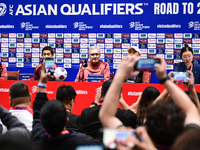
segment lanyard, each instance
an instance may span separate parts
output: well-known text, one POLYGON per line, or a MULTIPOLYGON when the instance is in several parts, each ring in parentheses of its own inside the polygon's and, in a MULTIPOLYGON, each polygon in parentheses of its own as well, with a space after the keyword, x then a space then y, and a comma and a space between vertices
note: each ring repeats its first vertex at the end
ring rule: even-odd
POLYGON ((33 110, 31 108, 25 107, 10 107, 10 110, 26 110, 32 114, 33 116, 33 110))

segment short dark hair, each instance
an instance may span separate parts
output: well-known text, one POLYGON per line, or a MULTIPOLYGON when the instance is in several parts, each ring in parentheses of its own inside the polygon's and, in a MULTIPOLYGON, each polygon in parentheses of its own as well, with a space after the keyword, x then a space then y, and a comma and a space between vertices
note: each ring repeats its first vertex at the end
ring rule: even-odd
POLYGON ((181 50, 181 56, 182 58, 182 54, 187 51, 190 51, 193 55, 193 51, 192 48, 187 45, 189 44, 184 44, 184 46, 181 50))
POLYGON ((30 96, 29 89, 27 85, 25 83, 21 82, 16 82, 10 87, 9 92, 9 94, 12 99, 19 97, 23 97, 30 96))
POLYGON ((42 55, 44 50, 49 50, 53 56, 54 53, 53 48, 49 46, 45 46, 42 50, 42 55))
POLYGON ((103 82, 102 87, 101 91, 102 89, 102 97, 106 97, 105 96, 112 82, 112 80, 110 79, 108 80, 104 82, 103 82))
POLYGON ((156 144, 164 146, 169 146, 173 144, 175 140, 184 130, 184 125, 185 115, 178 106, 171 102, 170 103, 162 101, 159 101, 155 104, 150 107, 149 108, 146 115, 146 125, 148 133, 151 138, 156 144))
POLYGON ((77 95, 75 89, 70 85, 65 86, 67 85, 61 85, 61 86, 57 88, 56 99, 62 102, 63 103, 67 104, 73 99, 75 99, 76 95, 77 95))
POLYGON ((44 104, 41 110, 40 115, 41 122, 47 133, 54 135, 59 134, 63 130, 65 125, 66 125, 67 114, 66 109, 62 103, 60 101, 56 100, 51 100, 44 104))

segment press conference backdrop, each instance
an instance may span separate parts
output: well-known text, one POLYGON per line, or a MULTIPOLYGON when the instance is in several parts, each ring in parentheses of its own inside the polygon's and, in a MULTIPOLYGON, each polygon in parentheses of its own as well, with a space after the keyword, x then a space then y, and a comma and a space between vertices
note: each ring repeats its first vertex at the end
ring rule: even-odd
MULTIPOLYGON (((66 68, 68 75, 66 81, 74 81, 76 74, 81 63, 84 59, 88 59, 88 47, 95 45, 99 46, 101 50, 101 60, 109 63, 112 72, 115 71, 123 56, 127 55, 127 48, 134 45, 140 48, 142 58, 151 58, 158 55, 164 58, 167 63, 167 71, 173 70, 174 63, 181 62, 180 51, 184 43, 188 43, 194 50, 194 64, 200 64, 200 48, 200 3, 196 0, 171 0, 170 2, 167 0, 158 1, 154 0, 149 1, 145 0, 94 0, 75 0, 60 1, 52 0, 30 0, 26 1, 22 0, 1 0, 0 5, 0 50, 1 62, 6 65, 9 71, 21 70, 21 73, 31 74, 42 59, 41 49, 45 46, 50 45, 55 51, 55 63, 59 66, 66 68)), ((153 83, 158 82, 153 74, 152 79, 153 83)))

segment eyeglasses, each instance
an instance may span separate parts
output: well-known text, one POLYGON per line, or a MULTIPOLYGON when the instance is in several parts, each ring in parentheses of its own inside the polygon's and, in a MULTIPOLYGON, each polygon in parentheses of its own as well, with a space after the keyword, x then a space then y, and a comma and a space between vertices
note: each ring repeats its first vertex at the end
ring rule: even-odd
POLYGON ((93 56, 99 56, 101 54, 97 53, 93 53, 89 55, 93 56))
POLYGON ((186 58, 190 59, 193 57, 190 55, 186 56, 184 56, 181 58, 186 59, 188 59, 186 58))

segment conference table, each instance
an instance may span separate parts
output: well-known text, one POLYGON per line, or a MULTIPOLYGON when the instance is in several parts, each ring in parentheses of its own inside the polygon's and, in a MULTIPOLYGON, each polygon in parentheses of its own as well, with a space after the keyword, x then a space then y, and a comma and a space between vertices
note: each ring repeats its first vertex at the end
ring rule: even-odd
MULTIPOLYGON (((56 92, 58 87, 64 84, 67 85, 72 85, 76 91, 77 95, 75 99, 76 103, 72 111, 75 114, 79 115, 83 109, 89 107, 92 102, 95 98, 96 93, 98 92, 102 84, 102 82, 65 82, 53 81, 49 81, 47 84, 47 95, 49 100, 55 99, 56 97, 56 92)), ((23 82, 28 85, 29 89, 29 91, 31 94, 31 108, 37 92, 37 85, 39 81, 27 81, 17 80, 19 81, 13 80, 1 80, 0 83, 0 103, 4 108, 9 109, 9 88, 13 83, 18 82, 23 82)), ((156 87, 161 93, 164 89, 164 86, 161 84, 153 84, 133 83, 124 83, 122 92, 124 100, 126 101, 128 105, 130 105, 137 101, 138 97, 141 95, 143 90, 148 86, 152 86, 156 87)), ((187 90, 187 87, 184 86, 179 84, 178 86, 183 90, 187 90)), ((200 85, 195 85, 196 90, 200 93, 200 85)))

